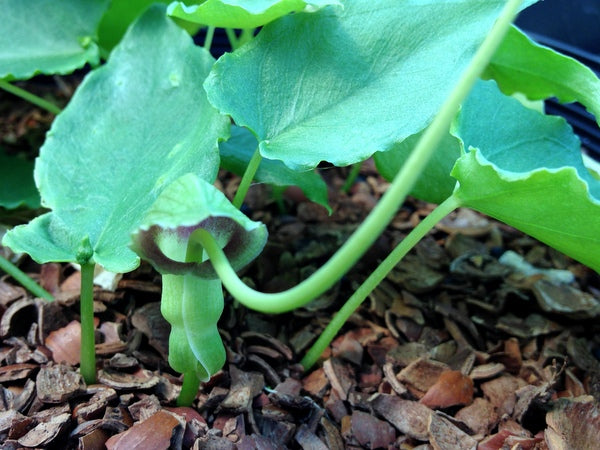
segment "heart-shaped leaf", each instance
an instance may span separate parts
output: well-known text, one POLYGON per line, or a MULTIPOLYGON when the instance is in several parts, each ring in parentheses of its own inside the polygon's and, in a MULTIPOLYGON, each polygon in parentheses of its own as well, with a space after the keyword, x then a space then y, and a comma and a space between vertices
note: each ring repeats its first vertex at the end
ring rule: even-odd
POLYGON ((39 217, 26 226, 17 227, 6 235, 3 242, 15 250, 29 253, 38 262, 78 260, 78 248, 87 238, 93 252, 93 260, 113 272, 126 272, 136 267, 140 260, 128 246, 130 234, 165 186, 185 173, 192 171, 207 180, 214 181, 218 168, 218 154, 217 141, 227 136, 229 121, 210 106, 203 90, 199 88, 215 60, 204 50, 195 46, 189 36, 165 16, 164 7, 153 6, 136 22, 113 52, 107 64, 89 74, 77 90, 69 105, 55 120, 36 161, 35 178, 44 206, 51 208, 52 212, 39 217))
POLYGON ((341 5, 340 0, 206 0, 199 5, 186 6, 184 2, 174 2, 169 5, 168 12, 170 16, 182 19, 191 22, 219 27, 247 29, 262 26, 280 17, 293 12, 306 11, 315 11, 329 5, 341 5))
POLYGON ((9 209, 13 209, 22 206, 30 208, 38 208, 40 205, 40 198, 34 183, 33 176, 33 162, 17 156, 10 156, 4 150, 0 148, 0 206, 9 209))
POLYGON ((209 260, 189 262, 189 241, 196 230, 203 229, 209 232, 222 247, 232 266, 236 270, 246 265, 258 255, 266 243, 267 231, 263 224, 251 220, 233 206, 225 196, 211 184, 193 174, 186 174, 167 187, 148 211, 138 230, 132 235, 132 248, 144 259, 148 260, 160 273, 183 275, 188 274, 215 279, 217 276, 209 260))
MULTIPOLYGON (((289 186, 298 186, 310 200, 323 206, 331 213, 332 211, 328 203, 328 191, 327 186, 319 174, 312 170, 302 172, 291 170, 280 161, 265 159, 263 158, 254 177, 256 181, 282 187, 289 186)), ((232 126, 230 139, 220 144, 221 167, 241 176, 246 169, 258 145, 256 138, 244 127, 232 126)))
POLYGON ((477 2, 467 0, 432 2, 400 2, 396 0, 356 0, 344 3, 344 8, 325 8, 312 14, 298 13, 283 17, 265 26, 255 39, 232 53, 223 55, 215 65, 205 84, 210 101, 224 113, 231 115, 237 124, 248 128, 258 137, 261 154, 268 159, 281 159, 289 168, 307 170, 325 160, 337 165, 347 165, 364 160, 375 152, 388 150, 392 145, 422 130, 432 119, 498 16, 505 2, 500 0, 477 2))
POLYGON ((87 63, 98 64, 99 60, 98 48, 95 42, 96 30, 101 17, 108 6, 108 0, 90 0, 83 2, 79 0, 30 0, 26 1, 2 1, 2 19, 0 23, 0 77, 8 80, 17 79, 27 79, 37 74, 67 74, 87 63))
MULTIPOLYGON (((161 3, 168 4, 171 0, 111 0, 110 6, 100 21, 98 29, 98 44, 104 49, 110 51, 122 38, 130 24, 146 9, 153 3, 161 3)), ((196 25, 189 28, 183 28, 194 35, 198 28, 196 25)), ((192 24, 186 23, 189 27, 192 24)), ((190 3, 189 0, 184 3, 190 3)))
POLYGON ((529 99, 538 100, 555 97, 562 103, 578 101, 586 107, 599 121, 600 113, 600 81, 593 71, 579 61, 558 53, 551 49, 537 44, 516 28, 512 26, 482 77, 496 80, 502 91, 508 94, 519 92, 525 94, 529 99))
POLYGON ((563 118, 544 115, 524 107, 516 100, 501 94, 494 82, 480 82, 466 101, 457 120, 456 133, 470 150, 457 161, 451 173, 460 183, 454 195, 464 205, 478 210, 517 228, 571 256, 597 271, 600 271, 600 181, 592 177, 583 164, 579 141, 563 118))

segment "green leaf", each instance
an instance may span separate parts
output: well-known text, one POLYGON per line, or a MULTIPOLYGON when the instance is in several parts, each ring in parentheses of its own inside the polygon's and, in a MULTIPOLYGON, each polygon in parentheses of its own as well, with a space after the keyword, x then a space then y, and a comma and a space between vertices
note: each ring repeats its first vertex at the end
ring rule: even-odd
MULTIPOLYGON (((456 161, 460 157, 462 149, 462 141, 448 133, 443 139, 412 190, 411 195, 423 200, 434 203, 441 203, 451 195, 456 184, 456 180, 449 175, 456 161)), ((376 152, 373 156, 377 169, 383 177, 390 181, 396 176, 422 135, 421 132, 409 137, 400 143, 396 144, 387 152, 376 152)))
POLYGON ((248 29, 262 26, 280 17, 293 12, 308 11, 314 11, 329 5, 341 5, 340 0, 207 0, 199 5, 186 6, 183 2, 174 2, 169 5, 167 13, 171 16, 191 22, 218 27, 248 29))
POLYGON ((459 115, 455 132, 470 150, 457 161, 451 173, 460 183, 454 194, 464 206, 471 207, 513 226, 600 272, 600 182, 592 177, 583 164, 578 140, 567 123, 562 118, 544 115, 523 106, 516 100, 501 94, 495 83, 482 81, 476 87, 464 105, 459 115))
MULTIPOLYGON (((98 44, 104 49, 110 51, 122 38, 130 24, 148 7, 154 3, 161 3, 168 4, 172 0, 111 0, 110 6, 102 18, 98 28, 98 44)), ((188 30, 192 35, 199 28, 196 26, 188 30)))
POLYGON ((40 198, 34 183, 33 174, 33 162, 17 156, 10 156, 4 150, 0 148, 0 206, 9 209, 14 209, 23 206, 34 209, 40 207, 40 198))
MULTIPOLYGON (((328 190, 326 184, 319 174, 313 170, 300 172, 292 170, 279 161, 263 159, 255 175, 255 181, 283 187, 290 186, 298 186, 310 200, 323 206, 331 213, 332 211, 328 203, 328 190)), ((225 169, 242 176, 258 144, 256 138, 244 127, 233 126, 231 130, 231 136, 229 140, 220 144, 221 166, 225 169)))
POLYGON ((146 216, 132 237, 132 248, 143 258, 149 261, 159 272, 179 275, 192 274, 213 279, 217 276, 209 260, 188 263, 189 243, 197 229, 204 229, 213 236, 223 249, 233 268, 237 270, 250 262, 262 251, 267 239, 267 229, 261 222, 252 221, 231 204, 224 195, 211 184, 193 174, 186 174, 166 188, 148 211, 146 216))
POLYGON ((55 120, 40 153, 34 173, 44 206, 53 210, 25 226, 17 227, 5 236, 4 243, 15 250, 27 252, 38 262, 59 261, 75 261, 78 247, 87 235, 94 251, 93 260, 110 271, 125 272, 133 269, 140 263, 136 254, 128 248, 130 234, 165 186, 185 173, 192 171, 207 180, 214 181, 218 168, 218 154, 217 141, 227 136, 229 121, 210 106, 202 89, 198 88, 206 76, 214 60, 204 49, 196 47, 189 36, 164 15, 164 7, 156 6, 148 10, 134 25, 113 52, 107 64, 89 74, 77 90, 69 105, 55 120))
POLYGON ((3 13, 0 23, 0 77, 8 80, 17 79, 27 79, 37 74, 67 74, 88 63, 95 65, 99 63, 98 47, 95 43, 96 30, 101 17, 108 6, 108 0, 90 0, 83 2, 79 0, 31 0, 27 1, 9 0, 1 0, 0 7, 3 13))
POLYGON ((402 2, 395 0, 357 0, 344 3, 344 8, 325 8, 313 14, 299 13, 284 17, 265 26, 256 38, 233 53, 223 55, 215 65, 205 84, 210 101, 224 113, 231 115, 238 125, 248 127, 258 138, 261 155, 269 159, 280 159, 290 168, 308 170, 324 159, 336 165, 346 165, 362 161, 377 151, 386 151, 394 144, 420 131, 428 125, 498 16, 505 2, 500 0, 477 2, 469 0, 430 2, 402 2))
POLYGON ((524 33, 513 27, 509 31, 485 72, 483 78, 496 80, 502 91, 508 95, 518 92, 525 94, 529 99, 538 100, 555 97, 562 103, 578 101, 600 120, 600 81, 593 71, 583 64, 574 59, 558 53, 551 49, 537 44, 528 38, 524 33))

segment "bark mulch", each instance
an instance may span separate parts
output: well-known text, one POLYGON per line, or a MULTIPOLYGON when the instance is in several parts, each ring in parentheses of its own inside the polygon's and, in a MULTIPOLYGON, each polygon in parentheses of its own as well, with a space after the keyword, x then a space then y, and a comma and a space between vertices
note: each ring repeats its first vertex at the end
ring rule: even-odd
MULTIPOLYGON (((6 277, 0 278, 0 449, 36 448, 127 449, 207 448, 214 449, 336 449, 351 448, 450 449, 591 449, 600 447, 600 376, 599 347, 600 277, 592 271, 511 228, 464 209, 447 218, 402 261, 353 316, 316 366, 305 374, 298 362, 339 307, 387 254, 434 206, 409 198, 386 231, 353 270, 318 300, 292 313, 272 317, 247 310, 228 298, 219 327, 227 349, 227 365, 201 388, 192 407, 174 406, 182 380, 167 365, 169 325, 160 317, 160 278, 147 264, 122 277, 101 274, 95 293, 98 383, 87 387, 78 373, 80 329, 78 319, 79 272, 69 265, 49 264, 40 267, 23 257, 19 264, 58 299, 52 303, 34 298, 6 277)), ((322 169, 331 189, 332 215, 305 200, 295 188, 285 192, 286 212, 280 212, 266 186, 256 185, 250 191, 245 210, 253 219, 265 221, 270 230, 269 242, 262 255, 242 273, 249 283, 264 291, 280 291, 313 273, 347 238, 387 187, 368 162, 348 195, 338 192, 346 174, 345 169, 322 169)), ((222 173, 218 185, 230 196, 235 190, 238 179, 222 173)))

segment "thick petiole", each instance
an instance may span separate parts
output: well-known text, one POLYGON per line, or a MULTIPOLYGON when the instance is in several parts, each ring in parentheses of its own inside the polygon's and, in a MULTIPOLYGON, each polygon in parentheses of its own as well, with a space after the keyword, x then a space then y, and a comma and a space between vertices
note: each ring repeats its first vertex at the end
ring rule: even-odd
POLYGON ((261 155, 257 147, 246 169, 242 178, 239 186, 232 203, 236 208, 240 209, 243 203, 245 197, 262 159, 261 155))
POLYGON ((81 288, 80 301, 81 345, 80 371, 87 385, 96 383, 95 333, 94 326, 93 286, 95 263, 87 263, 81 265, 81 288))

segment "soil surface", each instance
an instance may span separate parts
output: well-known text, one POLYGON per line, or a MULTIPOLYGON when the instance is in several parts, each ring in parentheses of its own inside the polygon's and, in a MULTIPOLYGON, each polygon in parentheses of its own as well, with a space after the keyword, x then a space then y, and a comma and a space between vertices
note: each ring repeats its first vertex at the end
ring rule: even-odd
MULTIPOLYGON (((593 449, 600 443, 600 372, 599 351, 600 277, 596 273, 515 230, 470 211, 460 210, 442 222, 403 260, 360 307, 316 365, 305 373, 298 362, 338 309, 392 248, 435 206, 409 198, 385 232, 351 272, 322 297, 292 313, 270 316, 246 310, 226 295, 226 307, 219 326, 228 353, 226 366, 201 388, 191 408, 175 406, 182 379, 167 364, 169 326, 160 315, 160 276, 147 264, 121 277, 106 276, 95 292, 98 366, 98 384, 86 386, 78 373, 80 328, 78 322, 79 272, 71 265, 49 264, 39 266, 22 256, 17 263, 58 299, 51 303, 33 297, 7 276, 0 279, 0 448, 164 449, 169 448, 254 449, 331 449, 354 448, 449 449, 593 449)), ((275 292, 291 287, 315 271, 340 247, 388 187, 368 161, 348 194, 340 191, 348 169, 320 168, 330 188, 331 216, 320 206, 308 202, 296 188, 286 190, 282 212, 266 185, 254 185, 250 191, 243 211, 268 225, 271 234, 263 254, 242 273, 248 283, 263 291, 275 292)), ((45 113, 11 99, 10 115, 4 107, 0 124, 2 145, 18 152, 40 138, 51 119, 45 113)), ((217 185, 230 197, 235 192, 239 179, 222 172, 217 185)), ((7 93, 0 102, 6 107, 7 93)))

